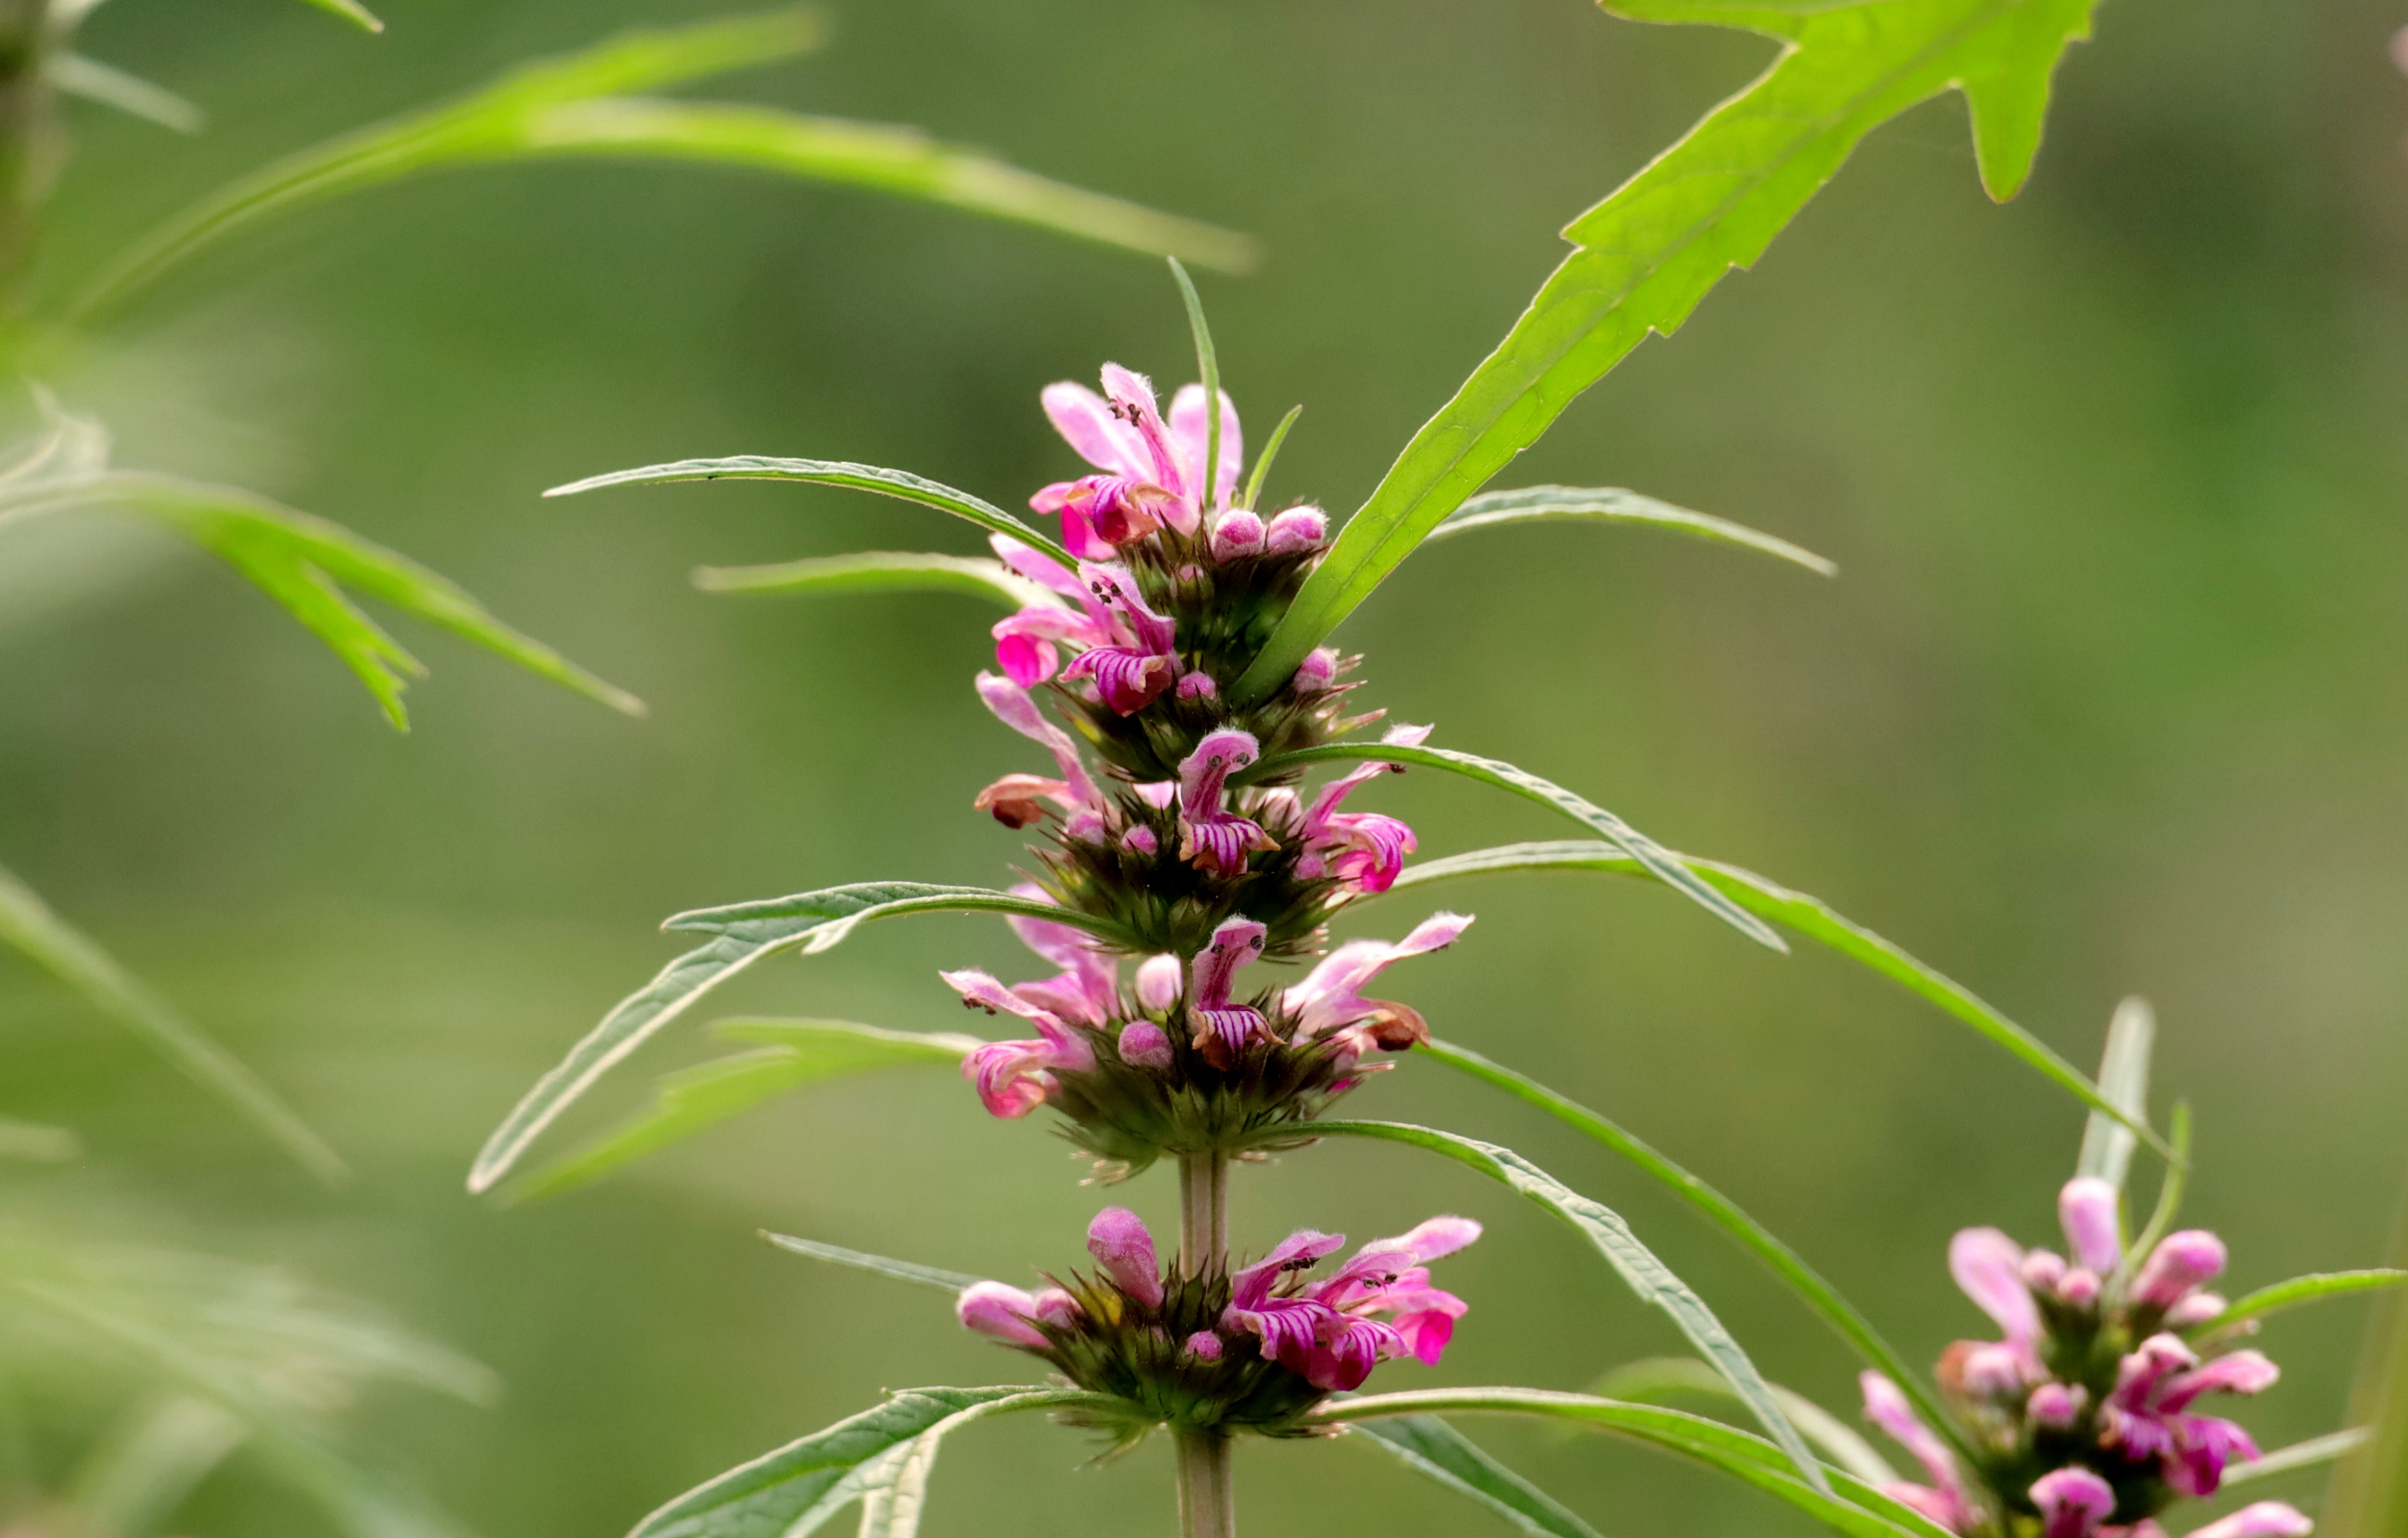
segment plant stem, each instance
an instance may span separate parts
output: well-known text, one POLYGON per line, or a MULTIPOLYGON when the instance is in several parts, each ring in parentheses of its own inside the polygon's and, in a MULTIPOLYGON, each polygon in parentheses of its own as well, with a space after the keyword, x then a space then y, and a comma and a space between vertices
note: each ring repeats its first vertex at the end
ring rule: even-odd
POLYGON ((11 301, 30 253, 40 206, 48 194, 61 152, 53 93, 48 79, 49 54, 57 40, 52 35, 47 0, 0 0, 0 293, 11 301))
MULTIPOLYGON (((1236 1538, 1230 1438, 1212 1431, 1181 1430, 1174 1434, 1182 1538, 1236 1538)), ((1216 1151, 1181 1155, 1181 1269, 1189 1276, 1226 1272, 1228 1259, 1226 1198, 1228 1164, 1227 1156, 1216 1151)))

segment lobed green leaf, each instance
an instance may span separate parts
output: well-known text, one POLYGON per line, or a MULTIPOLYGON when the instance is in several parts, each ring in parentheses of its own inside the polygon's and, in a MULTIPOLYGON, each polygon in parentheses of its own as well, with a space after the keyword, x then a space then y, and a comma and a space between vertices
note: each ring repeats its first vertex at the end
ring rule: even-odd
POLYGON ((337 1183, 350 1174, 343 1161, 256 1073, 119 963, 95 943, 62 919, 30 887, 0 867, 0 941, 46 969, 105 1015, 119 1023, 322 1180, 337 1183))
POLYGON ((973 495, 906 472, 844 462, 825 462, 760 456, 688 460, 599 475, 546 490, 546 497, 571 495, 606 487, 725 479, 769 479, 839 486, 880 493, 940 510, 1025 543, 1070 571, 1078 563, 1059 544, 1021 519, 973 495))
POLYGON ((1600 1538, 1592 1526, 1523 1477, 1492 1458, 1440 1417, 1422 1415, 1367 1420, 1347 1426, 1350 1442, 1376 1449, 1428 1478, 1476 1502, 1530 1538, 1600 1538))
MULTIPOLYGON (((1745 869, 1672 852, 1668 857, 1750 912, 1779 922, 1887 976, 1961 1020, 2092 1108, 2124 1120, 2126 1114, 2059 1054, 1957 983, 1885 939, 1842 917, 1816 898, 1789 890, 1745 869)), ((1502 846, 1407 866, 1391 890, 1403 890, 1440 880, 1524 871, 1573 870, 1652 877, 1654 871, 1613 845, 1574 841, 1548 841, 1502 846)), ((2164 1139, 2135 1118, 2135 1132, 2161 1154, 2169 1150, 2164 1139)))
POLYGON ((1768 554, 1827 577, 1837 576, 1839 567, 1829 560, 1787 541, 1722 518, 1687 509, 1620 488, 1579 489, 1558 486, 1484 493, 1470 499, 1432 530, 1424 546, 1481 530, 1539 522, 1603 522, 1656 528, 1768 554))
POLYGON ((1107 920, 986 889, 890 882, 853 884, 780 898, 676 915, 664 928, 710 933, 712 939, 669 962, 646 987, 624 1000, 535 1085, 489 1138, 468 1174, 468 1189, 481 1194, 505 1176, 546 1129, 609 1070, 722 983, 773 956, 790 951, 816 955, 842 942, 862 923, 910 914, 939 912, 999 912, 1088 928, 1135 947, 1107 920))
POLYGON ((1442 1155, 1503 1184, 1562 1220, 1589 1242, 1641 1300, 1664 1310, 1691 1345, 1719 1372, 1784 1449, 1808 1486, 1828 1495, 1828 1480, 1751 1360, 1703 1301, 1642 1243, 1616 1212, 1568 1187, 1509 1148, 1434 1129, 1400 1123, 1358 1121, 1321 1121, 1312 1126, 1317 1136, 1354 1136, 1398 1142, 1442 1155))
POLYGON ((1788 947, 1776 933, 1685 862, 1613 814, 1550 781, 1505 762, 1455 750, 1394 744, 1340 742, 1268 756, 1230 779, 1233 784, 1253 783, 1317 762, 1342 760, 1366 760, 1431 767, 1482 782, 1529 799, 1604 835, 1615 850, 1636 861, 1648 874, 1683 893, 1750 938, 1784 954, 1788 947))
POLYGON ((1010 570, 997 559, 940 554, 874 551, 744 567, 701 567, 693 574, 694 585, 707 591, 781 594, 878 591, 946 591, 985 599, 1010 609, 1055 602, 1048 591, 1010 570))

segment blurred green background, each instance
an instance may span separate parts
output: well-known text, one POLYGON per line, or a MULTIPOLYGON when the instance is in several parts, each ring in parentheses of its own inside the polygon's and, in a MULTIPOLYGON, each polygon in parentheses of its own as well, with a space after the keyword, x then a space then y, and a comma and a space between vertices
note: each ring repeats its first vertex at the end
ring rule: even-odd
MULTIPOLYGON (((322 1191, 31 967, 0 957, 6 1113, 79 1126, 93 1157, 15 1183, 18 1198, 309 1272, 485 1359, 510 1386, 491 1412, 397 1395, 367 1407, 371 1435, 480 1533, 606 1536, 701 1477, 906 1386, 1025 1376, 926 1294, 771 1252, 763 1226, 1011 1279, 1073 1261, 1098 1195, 1037 1128, 989 1121, 958 1082, 904 1072, 800 1098, 579 1196, 508 1212, 461 1193, 469 1154, 536 1074, 675 948, 651 928, 667 911, 875 876, 992 881, 1016 842, 968 806, 980 784, 1030 759, 970 692, 991 613, 950 597, 786 602, 696 594, 688 568, 867 548, 977 549, 967 528, 851 493, 728 484, 540 503, 544 485, 653 459, 755 450, 894 463, 1012 503, 1074 465, 1037 412, 1037 389, 1114 358, 1170 384, 1189 376, 1174 291, 1154 263, 927 208, 718 171, 575 165, 466 174, 327 206, 222 249, 165 286, 58 384, 118 428, 124 462, 245 481, 408 551, 654 706, 635 723, 412 628, 434 668, 401 738, 322 648, 206 556, 97 520, 0 541, 0 857, 265 1070, 361 1168, 353 1189, 322 1191)), ((2408 90, 2383 53, 2396 9, 2366 1, 2113 0, 2070 64, 2033 189, 2005 210, 1982 198, 1954 98, 1885 131, 1765 260, 1578 404, 1505 483, 1620 484, 1761 526, 1837 558, 1840 580, 1652 535, 1543 528, 1449 544, 1413 560, 1340 634, 1395 715, 1580 788, 1663 839, 1810 890, 1954 974, 2081 1061, 2126 991, 2158 1004, 2160 1093, 2191 1097, 2201 1130, 2190 1217, 2229 1237, 2237 1286, 2378 1260, 2408 1160, 2406 690, 2408 436, 2408 90)), ((1205 283, 1228 380, 1256 442, 1291 402, 1307 403, 1273 487, 1344 513, 1507 325, 1562 249, 1553 232, 1761 66, 1770 44, 1614 22, 1576 0, 884 1, 841 7, 835 48, 736 87, 803 109, 919 123, 1068 179, 1259 234, 1272 254, 1258 276, 1205 283)), ((1443 890, 1483 920, 1454 952, 1394 975, 1439 1031, 1567 1088, 1685 1161, 1795 1243, 1920 1360, 1984 1323, 1945 1280, 1946 1236, 1976 1221, 2043 1240, 2081 1129, 2070 1103, 1941 1015, 1827 953, 1762 954, 1662 891, 1566 876, 1443 890)), ((289 4, 117 0, 93 20, 85 50, 190 94, 216 120, 196 140, 84 111, 45 270, 62 282, 192 195, 280 150, 636 21, 710 15, 686 0, 391 0, 380 40, 289 4)), ((1545 1216, 1457 1169, 1384 1146, 1332 1146, 1239 1175, 1237 1239, 1258 1247, 1302 1222, 1369 1237, 1454 1209, 1491 1225, 1445 1277, 1474 1307, 1441 1369, 1386 1368, 1384 1387, 1507 1380, 1565 1388, 1678 1340, 1545 1216)), ((1851 1360, 1744 1260, 1598 1150, 1463 1079, 1407 1065, 1354 1104, 1504 1140, 1626 1212, 1781 1378, 1854 1414, 1851 1360)), ((1159 1446, 1098 1470, 1070 1435, 1020 1420, 948 1446, 928 1532, 1170 1531, 1169 1460, 1159 1446)), ((1025 966, 1000 925, 948 919, 873 930, 834 955, 767 968, 719 1003, 928 1030, 959 1024, 939 965, 1025 966)), ((1474 1432, 1615 1535, 1805 1531, 1771 1502, 1610 1444, 1491 1426, 1474 1432)), ((1244 1448, 1240 1500, 1251 1533, 1502 1531, 1486 1517, 1345 1445, 1244 1448)), ((2270 1447, 2339 1422, 2361 1315, 2340 1303, 2270 1327, 2284 1382, 2245 1413, 2270 1447)), ((1562 832, 1522 805, 1417 776, 1379 790, 1435 854, 1562 832)), ((234 1472, 206 1486, 192 1531, 320 1531, 315 1513, 234 1472)), ((683 1025, 585 1108, 591 1129, 707 1046, 683 1025)), ((1173 1181, 1161 1171, 1115 1194, 1167 1220, 1173 1181)), ((1349 930, 1400 933, 1423 904, 1391 901, 1349 930)), ((2315 1479, 2257 1488, 2315 1506, 2315 1479)))

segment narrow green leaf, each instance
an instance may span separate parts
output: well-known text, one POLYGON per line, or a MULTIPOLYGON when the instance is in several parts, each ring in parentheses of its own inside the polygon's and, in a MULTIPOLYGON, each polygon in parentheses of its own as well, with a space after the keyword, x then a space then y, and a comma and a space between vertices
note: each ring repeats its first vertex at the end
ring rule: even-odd
POLYGON ((1257 458, 1248 480, 1240 506, 1249 510, 1257 507, 1269 470, 1294 424, 1300 416, 1303 407, 1300 404, 1291 407, 1276 426, 1257 458))
POLYGON ((349 21, 373 34, 381 34, 384 30, 384 23, 357 0, 303 0, 306 4, 349 21))
POLYGON ((195 105, 165 88, 86 56, 66 52, 50 55, 45 67, 49 80, 58 90, 186 135, 198 134, 206 125, 206 114, 195 105))
POLYGON ((2367 1446, 2372 1441, 2372 1429, 2362 1427, 2337 1431, 2271 1451, 2255 1460, 2231 1464, 2224 1472, 2219 1488, 2243 1484, 2336 1462, 2367 1446))
POLYGON ((116 1020, 322 1181, 339 1182, 350 1173, 340 1157, 249 1067, 164 999, 156 995, 92 940, 65 922, 31 888, 0 867, 0 941, 44 967, 105 1015, 116 1020))
POLYGON ((654 1105, 609 1133, 541 1170, 512 1189, 514 1201, 552 1196, 727 1121, 785 1094, 833 1078, 883 1067, 935 1062, 955 1065, 981 1044, 980 1038, 953 1033, 920 1034, 836 1020, 751 1021, 777 1030, 778 1044, 703 1063, 663 1077, 656 1086, 654 1105))
POLYGON ((849 463, 753 456, 689 460, 603 474, 547 490, 546 497, 564 496, 612 486, 724 479, 771 479, 838 486, 880 493, 944 511, 1027 544, 1068 570, 1076 570, 1076 561, 1059 544, 1017 517, 977 497, 907 472, 849 463))
POLYGON ((128 1416, 83 1459, 71 1482, 64 1503, 76 1514, 78 1531, 104 1535, 139 1535, 157 1532, 193 1488, 249 1437, 251 1430, 238 1416, 218 1403, 184 1392, 152 1396, 128 1416))
POLYGON ((1775 64, 1563 233, 1575 249, 1545 283, 1510 334, 1414 437, 1344 530, 1232 694, 1239 705, 1264 699, 1440 522, 1539 437, 1565 408, 1652 334, 1670 335, 1730 269, 1751 265, 1875 127, 1954 86, 1967 93, 1984 184, 2000 199, 2020 188, 2037 150, 2052 71, 2067 46, 2088 34, 2092 0, 1607 0, 1607 10, 1634 20, 1742 27, 1781 40, 1775 64))
POLYGON ((1786 1502, 1849 1538, 1947 1538, 1946 1531, 1844 1472, 1813 1465, 1822 1486, 1799 1478, 1784 1450, 1762 1438, 1715 1420, 1660 1406, 1627 1404, 1586 1395, 1515 1388, 1431 1389, 1340 1399, 1316 1409, 1309 1421, 1321 1424, 1352 1424, 1379 1417, 1428 1414, 1507 1414, 1539 1416, 1569 1420, 1670 1452, 1735 1476, 1786 1502))
MULTIPOLYGON (((1670 857, 1748 911, 1782 923, 1890 978, 1958 1018, 2092 1108, 2122 1118, 2123 1113, 2082 1074, 2051 1048, 1958 984, 1881 936, 1839 915, 1816 898, 1789 890, 1744 869, 1676 853, 1670 857)), ((1526 871, 1573 870, 1628 876, 1652 876, 1652 872, 1615 846, 1580 841, 1546 841, 1498 847, 1408 866, 1391 890, 1400 891, 1440 880, 1526 871)), ((2135 1132, 2160 1154, 2171 1151, 2163 1138, 2142 1123, 2135 1132)))
MULTIPOLYGON (((1669 1394, 1697 1394, 1740 1403, 1725 1380, 1708 1364, 1692 1358, 1658 1358, 1631 1362, 1609 1371, 1591 1385, 1588 1391, 1599 1397, 1627 1402, 1655 1403, 1669 1394)), ((1784 1412, 1811 1444, 1821 1449, 1837 1467, 1875 1487, 1899 1480, 1899 1475, 1868 1441, 1844 1421, 1804 1396, 1775 1383, 1770 1388, 1784 1412)))
POLYGON ((940 1431, 928 1432, 896 1448, 862 1471, 861 1517, 856 1538, 914 1538, 925 1508, 928 1488, 944 1432, 940 1431))
POLYGON ((2190 1167, 2191 1122, 2187 1103, 2177 1101, 2170 1118, 2170 1146, 2158 1198, 2150 1220, 2126 1249, 2123 1260, 2106 1282, 2105 1292, 2111 1301, 2120 1300, 2125 1288, 2169 1231, 2182 1202, 2190 1167))
POLYGON ((1774 950, 1785 953, 1788 947, 1777 933, 1690 866, 1616 816, 1559 786, 1509 763, 1455 750, 1378 743, 1334 743, 1264 758, 1232 779, 1232 783, 1254 783, 1323 761, 1371 760, 1435 768, 1502 789, 1554 810, 1604 836, 1615 849, 1636 860, 1651 876, 1680 891, 1747 936, 1774 950))
POLYGON ((1441 1418, 1425 1415, 1369 1420, 1349 1426, 1350 1442, 1383 1452, 1407 1467, 1484 1506, 1520 1531, 1537 1538, 1600 1538, 1592 1526, 1532 1484, 1491 1457, 1441 1418))
POLYGON ((1787 1420, 1752 1360, 1701 1299, 1641 1242, 1620 1215, 1567 1186, 1506 1147, 1428 1128, 1390 1122, 1325 1121, 1314 1124, 1315 1135, 1365 1137, 1401 1143, 1440 1154, 1497 1180, 1558 1218, 1587 1240, 1642 1301, 1663 1309, 1692 1346, 1721 1373, 1788 1455, 1808 1484, 1828 1494, 1828 1481, 1795 1427, 1787 1420))
POLYGON ((1838 574, 1837 564, 1799 546, 1730 520, 1682 507, 1620 488, 1588 489, 1543 486, 1474 496, 1432 530, 1424 546, 1475 531, 1526 523, 1560 521, 1622 523, 1663 529, 1768 554, 1829 577, 1838 574))
MULTIPOLYGON (((70 1130, 26 1121, 18 1118, 0 1117, 0 1159, 16 1159, 37 1162, 66 1162, 81 1157, 81 1140, 70 1130)), ((7 907, 6 894, 0 894, 0 911, 7 907)), ((5 914, 0 914, 0 926, 7 924, 5 914)), ((5 873, 0 873, 0 881, 6 881, 5 873)))
POLYGON ((2408 1286, 2408 1270, 2374 1268, 2301 1276, 2257 1289, 2234 1302, 2224 1313, 2191 1331, 2195 1334, 2219 1332, 2235 1323, 2328 1297, 2408 1286))
POLYGON ((2145 1124, 2150 1067, 2156 1032, 2155 1015, 2145 1000, 2132 996, 2121 1002, 2111 1020, 2099 1079, 2100 1091, 2119 1110, 2121 1119, 2094 1111, 2087 1119, 2077 1167, 2077 1175, 2105 1179, 2120 1190, 2125 1187, 2135 1145, 2130 1124, 2145 1124))
POLYGON ((1198 379, 1202 387, 1207 430, 1207 445, 1203 466, 1198 475, 1197 506, 1209 512, 1213 508, 1218 493, 1223 412, 1220 407, 1221 389, 1216 352, 1200 300, 1192 280, 1176 255, 1168 259, 1169 268, 1182 295, 1197 360, 1198 379))
POLYGON ((664 928, 710 933, 712 939, 669 962, 645 988, 625 998, 537 1083, 489 1138, 467 1176, 470 1191, 482 1194, 507 1175, 546 1128, 609 1070, 719 985, 763 961, 789 951, 816 955, 842 942, 860 923, 913 913, 986 911, 1027 916, 1090 928, 1125 940, 1107 921, 986 889, 892 882, 853 884, 761 902, 677 915, 664 928))
POLYGON ((694 585, 707 591, 782 594, 882 591, 947 591, 985 599, 1010 609, 1054 602, 1051 592, 1010 571, 997 559, 939 554, 874 551, 744 567, 700 567, 693 575, 694 585))
POLYGON ((996 218, 1140 253, 1182 255, 1206 267, 1240 274, 1259 265, 1262 249, 1253 237, 1039 176, 984 151, 939 142, 917 128, 800 114, 763 106, 619 97, 548 107, 531 115, 520 138, 493 159, 580 158, 685 161, 727 165, 867 189, 996 218))
POLYGON ((939 1436, 986 1416, 1071 1405, 1095 1398, 1079 1390, 1014 1386, 973 1388, 930 1388, 898 1391, 882 1403, 722 1474, 655 1511, 637 1525, 629 1538, 805 1538, 876 1484, 895 1479, 895 1466, 877 1463, 894 1449, 933 1433, 939 1436))
POLYGON ((822 1260, 928 1287, 956 1294, 980 1281, 979 1277, 896 1260, 791 1235, 763 1231, 763 1237, 781 1248, 822 1260))
POLYGON ((1926 1418, 1971 1455, 1952 1414, 1866 1318, 1797 1253, 1717 1190, 1615 1123, 1519 1073, 1453 1043, 1432 1040, 1414 1049, 1485 1082, 1541 1110, 1600 1143, 1658 1182, 1754 1255, 1866 1362, 1896 1381, 1926 1418))
POLYGON ((423 675, 425 668, 346 599, 346 586, 445 629, 534 673, 631 715, 643 715, 643 702, 574 665, 552 648, 503 624, 451 580, 323 519, 291 509, 244 491, 140 472, 121 471, 0 490, 0 517, 26 517, 80 508, 110 506, 159 520, 221 558, 281 605, 350 665, 398 729, 408 725, 400 697, 409 676, 423 675))

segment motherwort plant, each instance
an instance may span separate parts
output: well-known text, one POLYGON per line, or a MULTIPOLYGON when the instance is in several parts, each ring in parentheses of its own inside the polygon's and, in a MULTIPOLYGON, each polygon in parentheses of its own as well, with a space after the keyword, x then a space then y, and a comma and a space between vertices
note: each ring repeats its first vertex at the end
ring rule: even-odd
POLYGON ((1577 248, 1505 341, 1413 440, 1350 521, 1268 496, 1283 420, 1251 464, 1195 290, 1178 267, 1199 376, 1164 401, 1131 369, 1044 390, 1043 411, 1086 467, 1028 496, 1039 522, 907 472, 839 461, 755 456, 691 460, 598 476, 557 490, 747 477, 867 490, 953 515, 985 531, 991 555, 870 553, 705 575, 730 591, 939 588, 998 600, 994 664, 973 681, 983 705, 1036 749, 962 784, 962 816, 991 816, 1032 838, 1024 882, 991 888, 868 881, 675 916, 666 927, 699 939, 573 1047, 505 1119, 473 1165, 471 1189, 495 1189, 595 1080, 726 980, 776 955, 824 953, 867 922, 939 911, 1003 915, 1044 965, 1031 978, 950 970, 941 982, 1001 1035, 916 1034, 829 1020, 743 1022, 752 1049, 669 1080, 655 1112, 511 1189, 554 1190, 784 1091, 851 1069, 916 1061, 957 1065, 990 1115, 1053 1122, 1111 1184, 1167 1161, 1180 1174, 1180 1239, 1168 1259, 1130 1211, 1106 1208, 1087 1233, 1092 1268, 989 1280, 782 1236, 786 1248, 946 1289, 963 1324, 1051 1367, 1044 1384, 913 1390, 713 1479, 644 1519, 638 1538, 808 1533, 858 1501, 866 1534, 912 1531, 941 1437, 981 1417, 1037 1408, 1131 1447, 1160 1428, 1174 1445, 1185 1532, 1234 1534, 1232 1449, 1239 1437, 1358 1434, 1535 1533, 1587 1534, 1587 1526, 1437 1419, 1444 1410, 1548 1415, 1612 1431, 1745 1480, 1852 1538, 2091 1538, 2068 1509, 2131 1527, 2193 1486, 2196 1446, 2245 1462, 2245 1440, 2192 1423, 2190 1385, 2245 1387, 2247 1367, 2177 1363, 2158 1339, 2199 1308, 2155 1262, 2162 1224, 2123 1245, 2086 1306, 2043 1275, 1982 1375, 1927 1388, 1858 1311, 1760 1224, 1655 1149, 1569 1098, 1434 1034, 1383 971, 1462 938, 1472 919, 1423 906, 1382 938, 1328 944, 1332 918, 1457 876, 1536 870, 1603 871, 1668 886, 1756 943, 1785 949, 1782 929, 1834 947, 1917 991, 2089 1105, 2093 1140, 2126 1164, 2141 1141, 2184 1168, 2124 1068, 2102 1088, 1965 989, 1816 901, 1738 868, 1673 852, 1570 788, 1386 719, 1368 693, 1371 667, 1329 642, 1337 624, 1421 544, 1544 518, 1655 525, 1830 570, 1787 542, 1617 489, 1476 491, 1650 330, 1671 331, 1731 264, 1750 261, 1875 124, 1947 88, 1968 94, 1985 185, 2004 197, 2028 171, 2055 60, 2086 28, 2091 0, 1852 0, 1735 9, 1716 0, 1617 0, 1609 8, 1650 20, 1740 23, 1784 40, 1778 64, 1566 233, 1577 248), (1233 1166, 1335 1137, 1380 1139, 1441 1155, 1494 1179, 1574 1228, 1628 1287, 1672 1317, 1709 1374, 1761 1431, 1623 1398, 1515 1387, 1357 1393, 1383 1360, 1435 1361, 1470 1312, 1429 1269, 1480 1232, 1450 1215, 1341 1256, 1341 1237, 1308 1229, 1259 1251, 1232 1245, 1233 1166), (1947 1463, 1912 1486, 1830 1417, 1769 1384, 1713 1311, 1611 1211, 1507 1148, 1438 1129, 1332 1115, 1369 1075, 1418 1058, 1456 1068, 1547 1111, 1635 1163, 1766 1263, 1864 1362, 1883 1420, 1947 1463), (1378 784, 1396 770, 1455 775, 1526 798, 1584 834, 1414 862, 1419 833, 1379 807, 1378 784))

